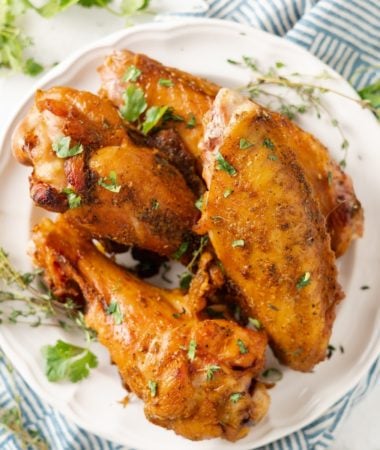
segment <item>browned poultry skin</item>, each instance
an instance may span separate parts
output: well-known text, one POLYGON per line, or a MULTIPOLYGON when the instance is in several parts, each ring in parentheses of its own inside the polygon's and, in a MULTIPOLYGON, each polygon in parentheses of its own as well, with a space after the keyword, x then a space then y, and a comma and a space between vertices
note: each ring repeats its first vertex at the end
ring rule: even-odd
POLYGON ((203 134, 202 119, 211 106, 214 98, 218 91, 219 87, 212 83, 174 68, 167 67, 152 59, 142 54, 136 54, 127 50, 113 52, 99 69, 102 84, 100 95, 107 97, 119 108, 123 103, 122 94, 130 82, 122 81, 128 67, 135 66, 141 71, 141 75, 134 84, 142 88, 146 95, 146 100, 149 106, 161 106, 166 105, 172 107, 175 113, 184 118, 184 122, 170 122, 170 126, 177 130, 189 151, 200 161, 200 155, 198 144, 203 134), (159 84, 160 79, 169 80, 173 83, 173 87, 166 87, 159 84), (192 129, 186 125, 192 114, 195 118, 195 125, 192 129))
MULTIPOLYGON (((283 363, 297 370, 309 371, 320 361, 324 359, 335 315, 335 305, 343 297, 337 278, 334 253, 330 250, 330 239, 325 228, 325 222, 311 188, 299 164, 292 145, 284 140, 286 121, 249 101, 243 102, 232 91, 222 90, 217 96, 207 129, 204 146, 205 158, 205 170, 204 174, 209 190, 200 227, 201 233, 208 232, 212 244, 228 275, 244 295, 243 306, 250 316, 258 318, 263 324, 275 353, 283 363), (215 161, 217 150, 221 153, 227 162, 237 171, 232 175, 222 170, 215 161), (309 272, 310 276, 309 284, 299 286, 300 279, 309 272), (253 145, 246 149, 240 149, 241 137, 253 145), (224 194, 227 189, 233 189, 232 193, 226 198, 224 194), (282 126, 275 126, 281 119, 282 126)), ((295 131, 293 125, 289 123, 289 140, 295 131)))
POLYGON ((144 401, 146 417, 151 421, 190 439, 196 440, 217 437, 235 440, 244 436, 249 429, 244 425, 248 420, 258 421, 266 414, 269 399, 264 386, 254 380, 263 368, 266 338, 264 333, 243 328, 232 322, 224 320, 199 320, 197 314, 205 305, 205 297, 211 288, 209 272, 211 257, 206 254, 188 295, 176 290, 169 291, 146 284, 133 276, 97 251, 88 239, 61 219, 56 223, 46 220, 34 229, 35 261, 39 267, 43 267, 50 283, 62 289, 68 280, 74 280, 82 291, 87 305, 85 316, 86 324, 97 332, 99 341, 108 348, 113 361, 117 366, 125 386, 144 401), (121 324, 116 324, 113 316, 106 313, 111 302, 116 302, 122 314, 121 324), (211 365, 218 366, 212 377, 207 378, 207 368, 211 365), (244 343, 248 351, 242 354, 237 343, 238 338, 244 343), (188 351, 192 341, 197 344, 193 355, 188 351), (235 402, 230 398, 233 393, 241 393, 240 398, 235 402))
POLYGON ((15 132, 13 139, 13 152, 20 162, 34 167, 30 180, 32 199, 40 206, 51 211, 66 212, 68 219, 86 228, 95 238, 108 239, 121 244, 133 244, 167 256, 175 252, 197 219, 199 213, 194 205, 196 198, 187 186, 182 174, 164 158, 157 150, 135 145, 124 130, 122 122, 114 106, 107 100, 90 93, 68 88, 53 88, 47 91, 38 91, 34 106, 15 132), (82 154, 60 160, 51 145, 61 136, 71 136, 71 146, 82 143, 84 150, 82 154), (99 180, 107 178, 111 172, 115 172, 120 192, 111 192, 98 184, 99 180), (67 195, 62 192, 67 187, 72 188, 81 198, 81 207, 69 209, 67 195))
MULTIPOLYGON (((123 103, 122 94, 127 85, 122 79, 128 67, 134 65, 140 69, 142 73, 137 83, 146 93, 148 105, 167 105, 173 108, 176 113, 185 116, 191 110, 195 116, 198 126, 192 130, 187 128, 182 122, 172 122, 168 125, 177 129, 190 152, 199 160, 200 154, 197 145, 203 136, 202 123, 203 118, 209 109, 219 88, 199 78, 172 68, 166 67, 144 55, 137 55, 126 50, 114 52, 99 69, 102 80, 101 94, 107 97, 118 107, 123 103), (173 86, 169 87, 160 86, 157 81, 161 78, 168 79, 173 82, 173 86)), ((274 127, 278 128, 282 140, 286 141, 294 153, 308 181, 311 185, 319 202, 322 213, 327 222, 327 227, 331 237, 331 245, 337 256, 342 255, 348 248, 352 241, 361 236, 363 232, 363 211, 359 202, 355 195, 350 177, 342 171, 338 165, 331 157, 328 151, 321 143, 308 133, 304 132, 286 118, 276 113, 269 114, 274 127)))

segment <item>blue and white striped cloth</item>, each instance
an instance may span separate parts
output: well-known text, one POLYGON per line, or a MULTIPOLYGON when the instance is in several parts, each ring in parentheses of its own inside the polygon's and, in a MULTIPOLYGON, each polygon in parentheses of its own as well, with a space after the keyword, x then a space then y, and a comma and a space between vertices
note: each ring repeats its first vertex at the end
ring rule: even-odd
MULTIPOLYGON (((197 15, 227 19, 251 25, 277 35, 283 36, 307 49, 339 72, 358 89, 380 77, 379 63, 380 55, 380 0, 208 0, 206 12, 197 15)), ((123 447, 104 440, 81 429, 67 420, 60 414, 42 402, 19 375, 15 374, 16 387, 22 398, 22 411, 26 427, 38 429, 53 450, 118 450, 123 447)), ((260 450, 321 450, 329 447, 339 426, 350 410, 380 379, 380 362, 377 361, 363 380, 331 408, 320 418, 298 432, 265 447, 260 450)), ((4 362, 0 362, 0 410, 11 407, 14 403, 9 374, 4 362)), ((19 450, 21 447, 15 436, 0 427, 0 448, 6 450, 19 450)))

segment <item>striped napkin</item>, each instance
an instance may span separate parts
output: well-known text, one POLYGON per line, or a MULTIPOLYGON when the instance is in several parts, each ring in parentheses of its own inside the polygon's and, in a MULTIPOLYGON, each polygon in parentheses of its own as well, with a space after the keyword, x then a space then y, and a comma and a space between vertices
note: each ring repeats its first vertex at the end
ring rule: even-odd
MULTIPOLYGON (((380 37, 380 0, 210 0, 206 2, 196 0, 197 8, 191 8, 192 16, 216 17, 244 23, 284 37, 307 49, 335 69, 359 89, 379 78, 380 37)), ((122 446, 114 444, 86 432, 67 420, 60 414, 42 402, 16 372, 13 377, 18 392, 22 398, 21 406, 26 428, 38 430, 53 450, 121 450, 122 446)), ((329 447, 339 426, 350 410, 380 379, 380 362, 377 361, 364 379, 321 417, 306 427, 295 433, 260 449, 265 450, 321 450, 329 447)), ((14 403, 11 377, 4 361, 0 359, 0 409, 12 407, 14 403)), ((0 426, 0 448, 6 450, 17 450, 21 448, 17 438, 0 426)), ((175 14, 179 13, 177 0, 175 14)), ((185 11, 184 15, 191 15, 185 11)))

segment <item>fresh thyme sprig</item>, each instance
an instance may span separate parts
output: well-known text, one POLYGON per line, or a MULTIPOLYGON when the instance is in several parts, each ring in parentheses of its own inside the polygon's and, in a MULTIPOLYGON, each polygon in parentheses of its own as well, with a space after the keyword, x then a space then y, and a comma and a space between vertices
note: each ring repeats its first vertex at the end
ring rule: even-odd
MULTIPOLYGON (((91 341, 95 339, 95 332, 87 327, 85 323, 83 314, 78 306, 72 299, 68 297, 63 300, 56 298, 46 287, 40 279, 41 271, 39 270, 33 272, 21 273, 14 268, 9 259, 5 251, 0 247, 0 304, 6 304, 11 306, 11 311, 7 317, 8 321, 14 323, 19 322, 19 318, 36 317, 36 321, 32 322, 28 322, 32 326, 37 326, 45 324, 59 326, 65 329, 75 326, 83 331, 87 341, 91 341), (14 301, 23 303, 24 307, 13 306, 14 301), (47 323, 43 319, 51 319, 54 320, 47 323), (69 322, 61 319, 66 318, 69 322)), ((5 319, 0 319, 0 322, 5 319)))
POLYGON ((185 290, 189 288, 193 275, 194 267, 202 253, 204 248, 208 245, 208 236, 206 235, 201 237, 199 247, 192 253, 192 258, 186 267, 186 271, 180 275, 180 287, 185 290))
POLYGON ((24 418, 22 412, 21 397, 16 386, 16 385, 13 367, 0 348, 0 358, 5 364, 10 376, 8 377, 10 389, 9 393, 12 397, 14 405, 0 410, 0 424, 5 427, 8 431, 16 436, 22 449, 48 450, 49 446, 38 430, 25 427, 24 422, 24 418))
POLYGON ((303 114, 309 111, 314 111, 319 119, 323 114, 327 116, 332 126, 336 128, 341 138, 341 147, 344 152, 344 155, 340 162, 342 168, 346 167, 347 154, 349 143, 339 122, 322 102, 322 94, 329 93, 336 95, 353 102, 364 108, 368 109, 375 113, 379 112, 370 100, 363 98, 358 98, 352 97, 334 89, 321 85, 317 80, 331 78, 330 74, 325 71, 323 73, 315 75, 306 75, 298 73, 293 73, 285 77, 281 70, 287 65, 281 62, 276 62, 274 66, 265 71, 261 69, 257 62, 251 57, 243 56, 242 61, 227 60, 230 64, 239 65, 250 70, 253 76, 252 80, 245 86, 239 89, 240 90, 247 93, 251 99, 256 99, 260 98, 260 102, 274 110, 276 110, 285 115, 292 120, 297 118, 299 114, 303 114), (286 97, 276 92, 270 90, 270 86, 276 86, 294 92, 298 100, 294 103, 289 102, 286 97), (315 83, 299 81, 297 78, 306 76, 310 77, 316 81, 315 83), (264 88, 264 86, 268 86, 269 90, 264 88))

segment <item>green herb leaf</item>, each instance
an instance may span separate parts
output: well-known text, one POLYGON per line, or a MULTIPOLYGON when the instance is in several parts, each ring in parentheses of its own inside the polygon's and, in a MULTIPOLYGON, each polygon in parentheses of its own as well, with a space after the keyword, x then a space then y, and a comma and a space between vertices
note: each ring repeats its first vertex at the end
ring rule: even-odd
POLYGON ((333 355, 336 350, 336 347, 332 345, 329 344, 326 350, 326 355, 327 359, 330 359, 333 355))
POLYGON ((248 320, 250 325, 256 330, 260 330, 262 327, 262 323, 256 318, 249 317, 248 320))
POLYGON ((217 170, 225 171, 226 172, 230 175, 233 176, 237 174, 237 172, 235 168, 225 160, 222 154, 218 151, 216 155, 216 166, 217 170))
POLYGON ((190 272, 183 272, 180 277, 180 283, 179 281, 180 287, 180 288, 184 290, 188 290, 190 286, 193 276, 190 272))
POLYGON ((147 9, 150 3, 150 0, 122 0, 120 8, 123 15, 129 16, 137 12, 137 11, 141 11, 147 9))
POLYGON ((175 251, 173 255, 172 254, 173 259, 178 260, 185 254, 188 249, 189 245, 189 241, 185 241, 180 244, 179 248, 175 251))
POLYGON ((154 211, 155 210, 159 209, 160 205, 158 200, 156 199, 152 199, 151 202, 151 207, 154 211))
POLYGON ((172 80, 168 79, 164 79, 160 78, 158 82, 159 85, 162 86, 166 87, 170 87, 174 86, 174 84, 172 80))
POLYGON ((235 191, 231 188, 227 188, 224 192, 223 194, 224 198, 227 198, 235 191))
POLYGON ((233 403, 237 403, 241 398, 243 394, 241 393, 234 393, 230 395, 230 401, 233 403))
POLYGON ((208 365, 205 370, 206 370, 206 377, 207 381, 211 381, 213 379, 215 372, 216 372, 220 370, 220 366, 216 365, 208 365))
POLYGON ((71 137, 69 136, 65 136, 58 138, 52 145, 52 147, 58 157, 63 159, 77 155, 83 152, 83 147, 80 143, 70 148, 71 137))
POLYGON ((182 306, 182 311, 178 313, 173 313, 172 316, 177 319, 179 319, 182 315, 186 313, 185 307, 184 309, 182 306))
POLYGON ((298 280, 296 286, 297 289, 299 290, 307 286, 311 281, 311 273, 309 272, 305 272, 298 280))
POLYGON ((129 85, 122 95, 124 103, 120 108, 120 112, 123 118, 124 119, 130 122, 135 122, 146 109, 147 107, 147 103, 145 99, 145 95, 142 89, 133 85, 129 85))
POLYGON ((49 0, 41 7, 36 9, 41 16, 45 18, 50 18, 54 16, 59 13, 64 11, 74 4, 78 3, 78 0, 49 0))
POLYGON ((24 66, 23 71, 26 75, 33 76, 33 77, 38 75, 44 71, 44 67, 33 59, 34 58, 31 58, 27 59, 24 66))
POLYGON ((45 346, 42 351, 45 361, 45 373, 49 381, 54 382, 68 379, 73 382, 77 382, 89 376, 90 371, 89 369, 97 367, 98 363, 97 357, 88 349, 76 346, 61 340, 58 340, 54 346, 45 346))
POLYGON ((235 248, 240 247, 244 247, 245 245, 245 241, 242 239, 237 239, 239 240, 234 240, 232 243, 232 247, 235 248))
POLYGON ((369 103, 374 109, 378 119, 380 119, 380 79, 378 80, 372 84, 367 86, 359 91, 359 94, 362 99, 368 101, 369 103))
POLYGON ((121 325, 123 322, 124 317, 122 312, 121 311, 120 306, 117 302, 113 301, 111 301, 106 310, 106 314, 108 315, 112 315, 114 320, 115 325, 121 325))
POLYGON ((194 361, 195 357, 196 357, 196 353, 197 345, 195 340, 191 340, 189 344, 188 351, 187 355, 190 361, 194 361))
POLYGON ((285 64, 283 62, 279 61, 275 63, 276 68, 280 69, 281 68, 285 66, 285 64))
POLYGON ((333 182, 333 175, 331 171, 329 171, 327 175, 328 185, 331 186, 333 182))
POLYGON ((237 344, 239 348, 240 354, 247 354, 249 350, 248 349, 244 342, 240 339, 238 339, 237 342, 237 344))
POLYGON ((237 61, 231 59, 227 59, 227 62, 230 64, 235 65, 239 65, 241 64, 237 61))
POLYGON ((275 161, 279 158, 274 154, 270 154, 270 156, 269 154, 267 158, 270 160, 275 161))
POLYGON ((272 141, 268 138, 265 138, 263 141, 263 145, 269 149, 272 150, 274 150, 275 146, 272 141))
POLYGON ((247 149, 253 146, 254 144, 247 140, 248 139, 242 138, 241 138, 239 142, 239 148, 242 149, 247 149))
POLYGON ((69 208, 72 209, 79 207, 81 204, 81 197, 75 193, 75 191, 71 188, 64 188, 62 191, 67 197, 69 208))
POLYGON ((124 75, 122 79, 122 81, 127 82, 131 81, 132 82, 136 82, 142 73, 140 69, 133 65, 129 66, 124 75))
POLYGON ((152 397, 156 397, 157 393, 158 383, 156 381, 150 380, 148 382, 148 387, 150 391, 152 397))
POLYGON ((271 383, 275 383, 279 381, 283 378, 283 375, 281 371, 275 368, 269 368, 265 370, 261 375, 262 378, 271 383))
POLYGON ((146 113, 145 119, 142 126, 142 131, 145 135, 149 133, 154 127, 158 126, 168 109, 168 106, 163 106, 159 107, 157 106, 153 106, 148 109, 146 113))
POLYGON ((203 196, 200 196, 195 203, 196 208, 200 210, 201 211, 202 211, 203 205, 203 196))
POLYGON ((196 126, 196 116, 195 118, 194 114, 190 113, 189 118, 186 124, 186 128, 192 129, 193 128, 196 126))
POLYGON ((110 171, 109 176, 107 177, 101 177, 98 181, 98 185, 114 193, 119 193, 121 189, 121 184, 120 186, 117 182, 117 176, 115 171, 110 171))

